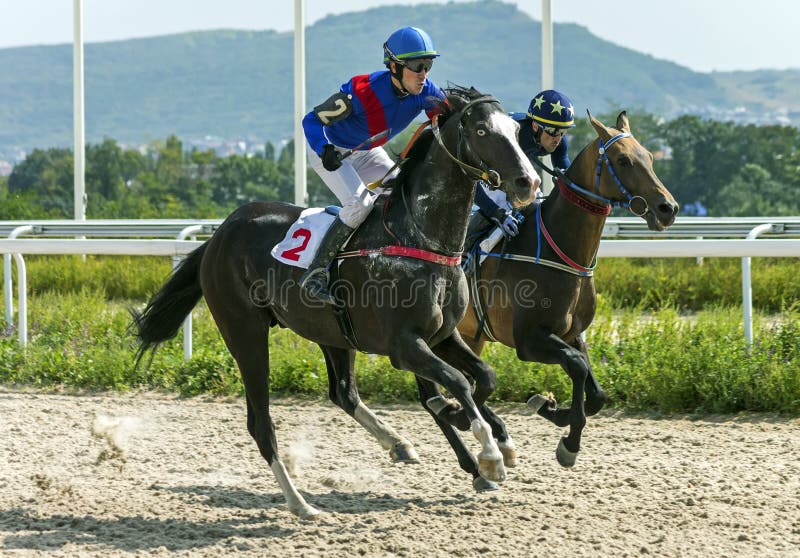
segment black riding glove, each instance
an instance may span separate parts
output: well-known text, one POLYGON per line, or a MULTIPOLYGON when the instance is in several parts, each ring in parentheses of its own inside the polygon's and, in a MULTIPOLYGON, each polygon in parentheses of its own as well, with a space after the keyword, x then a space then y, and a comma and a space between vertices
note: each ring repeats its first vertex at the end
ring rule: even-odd
POLYGON ((323 148, 321 155, 323 166, 328 171, 332 172, 341 167, 341 153, 335 149, 334 145, 330 144, 326 144, 323 148))

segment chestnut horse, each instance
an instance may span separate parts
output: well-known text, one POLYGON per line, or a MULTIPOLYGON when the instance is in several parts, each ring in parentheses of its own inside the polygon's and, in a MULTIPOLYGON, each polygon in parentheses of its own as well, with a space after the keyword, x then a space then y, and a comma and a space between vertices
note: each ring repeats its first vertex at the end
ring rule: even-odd
MULTIPOLYGON (((527 401, 540 415, 561 427, 569 426, 569 433, 559 441, 556 453, 558 461, 565 468, 574 465, 587 415, 595 415, 603 406, 607 398, 593 373, 582 334, 592 322, 596 308, 596 294, 592 273, 606 218, 613 206, 625 207, 645 220, 651 230, 662 230, 673 224, 679 206, 652 169, 653 156, 631 134, 626 112, 618 114, 615 128, 607 127, 589 114, 590 121, 598 136, 581 151, 564 175, 557 176, 557 185, 545 200, 523 210, 525 219, 518 235, 497 248, 470 277, 470 307, 458 330, 475 353, 480 355, 487 342, 498 342, 515 349, 519 360, 560 365, 572 381, 572 398, 569 407, 559 407, 551 397, 535 395, 527 401)), ((457 409, 452 405, 440 414, 463 428, 464 422, 457 409)), ((503 427, 486 416, 496 430, 503 427)))

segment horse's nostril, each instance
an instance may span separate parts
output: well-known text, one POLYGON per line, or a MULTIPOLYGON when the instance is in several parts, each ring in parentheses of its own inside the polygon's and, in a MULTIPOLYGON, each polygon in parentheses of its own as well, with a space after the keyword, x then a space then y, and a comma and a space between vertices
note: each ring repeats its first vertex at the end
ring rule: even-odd
POLYGON ((539 186, 540 180, 537 176, 533 177, 525 176, 520 176, 515 181, 515 187, 521 190, 534 190, 539 186))
POLYGON ((663 203, 658 206, 658 210, 661 214, 669 216, 673 216, 677 214, 678 208, 677 204, 667 203, 663 203))

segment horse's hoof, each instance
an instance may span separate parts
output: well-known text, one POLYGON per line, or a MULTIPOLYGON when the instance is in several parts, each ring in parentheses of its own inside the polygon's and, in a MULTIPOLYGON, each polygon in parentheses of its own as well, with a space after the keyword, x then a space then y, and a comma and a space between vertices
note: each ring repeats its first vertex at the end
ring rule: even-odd
POLYGON ((426 401, 426 405, 437 417, 441 417, 445 411, 458 412, 461 408, 460 404, 456 401, 446 399, 443 395, 439 395, 431 398, 426 401))
POLYGON ((479 472, 480 476, 489 481, 500 482, 504 482, 506 479, 506 474, 502 459, 500 458, 484 458, 479 456, 478 459, 479 472))
POLYGON ((310 505, 306 504, 293 509, 291 508, 289 510, 299 518, 303 520, 312 520, 317 518, 321 514, 320 510, 317 509, 310 505))
POLYGON ((517 458, 516 449, 513 443, 507 444, 509 443, 498 442, 498 446, 502 455, 505 467, 512 468, 516 467, 517 463, 517 458))
POLYGON ((498 490, 500 489, 500 485, 494 482, 490 481, 480 476, 473 479, 473 486, 476 492, 485 492, 498 490))
POLYGON ((561 438, 557 447, 556 452, 556 456, 559 464, 564 467, 572 467, 575 463, 577 458, 578 452, 573 452, 567 449, 564 443, 564 438, 561 438))
POLYGON ((534 412, 538 412, 541 408, 543 406, 547 403, 547 398, 541 394, 536 394, 528 399, 527 404, 530 408, 532 408, 534 412))
POLYGON ((538 413, 541 408, 546 405, 548 408, 553 409, 557 408, 557 404, 552 392, 546 396, 541 394, 536 394, 529 398, 527 402, 528 406, 538 413))
POLYGON ((398 442, 392 446, 392 447, 389 451, 392 461, 397 463, 418 464, 419 462, 419 457, 414 447, 409 443, 398 442))

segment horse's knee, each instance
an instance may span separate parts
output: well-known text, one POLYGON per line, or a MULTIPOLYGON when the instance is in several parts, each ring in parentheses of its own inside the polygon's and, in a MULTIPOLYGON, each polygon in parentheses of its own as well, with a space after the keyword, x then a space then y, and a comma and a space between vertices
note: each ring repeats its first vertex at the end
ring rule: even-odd
POLYGON ((489 394, 493 393, 497 386, 497 375, 495 370, 487 365, 482 368, 482 372, 475 380, 477 385, 479 386, 489 394))
POLYGON ((588 397, 585 406, 585 411, 587 416, 591 416, 597 414, 604 406, 607 401, 607 397, 604 391, 600 390, 600 391, 588 397))

